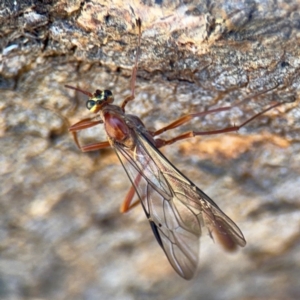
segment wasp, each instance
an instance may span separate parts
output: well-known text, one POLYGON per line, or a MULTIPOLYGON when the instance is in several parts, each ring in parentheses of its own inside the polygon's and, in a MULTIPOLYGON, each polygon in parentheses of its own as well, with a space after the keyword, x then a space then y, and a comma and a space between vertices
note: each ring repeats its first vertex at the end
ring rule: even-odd
POLYGON ((93 93, 67 85, 65 87, 81 92, 89 97, 86 103, 87 109, 96 114, 99 119, 89 118, 80 121, 69 128, 74 137, 77 146, 84 152, 97 150, 109 147, 114 149, 130 180, 132 185, 121 206, 121 212, 126 212, 140 202, 156 239, 175 271, 182 277, 188 280, 194 277, 197 269, 199 252, 199 242, 203 229, 207 229, 210 236, 215 239, 227 250, 232 250, 246 245, 246 241, 240 229, 219 207, 216 203, 181 172, 160 152, 159 148, 184 139, 200 135, 215 134, 236 131, 267 111, 281 104, 277 103, 257 114, 240 125, 207 132, 191 131, 179 135, 169 140, 156 137, 162 133, 180 126, 197 117, 212 113, 229 110, 231 107, 223 107, 198 113, 188 114, 155 131, 148 130, 138 116, 125 113, 125 109, 128 102, 134 100, 134 90, 138 66, 138 60, 141 42, 141 20, 137 19, 137 24, 139 31, 137 52, 131 78, 131 95, 125 98, 120 106, 113 104, 114 98, 111 90, 97 90, 93 93), (107 140, 82 146, 79 142, 77 132, 95 126, 103 123, 106 132, 107 140), (136 193, 140 201, 131 203, 136 193))

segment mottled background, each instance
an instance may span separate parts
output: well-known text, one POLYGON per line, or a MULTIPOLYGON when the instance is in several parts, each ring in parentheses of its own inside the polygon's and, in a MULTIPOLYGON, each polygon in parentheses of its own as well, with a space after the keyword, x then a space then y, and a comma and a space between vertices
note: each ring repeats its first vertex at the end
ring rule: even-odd
MULTIPOLYGON (((300 154, 300 112, 299 108, 300 28, 299 1, 202 1, 135 1, 61 1, 2 1, 0 5, 0 139, 0 299, 203 299, 287 300, 300 298, 300 231, 300 154), (136 100, 128 105, 128 112, 138 114, 149 128, 159 128, 181 115, 231 104, 232 110, 199 118, 166 136, 172 136, 190 129, 213 130, 240 123, 275 101, 287 103, 257 119, 238 132, 187 140, 162 149, 166 156, 193 181, 216 201, 220 207, 241 227, 248 245, 234 254, 225 253, 207 236, 202 237, 198 276, 188 282, 182 279, 173 271, 154 237, 140 206, 123 216, 118 211, 130 184, 114 152, 110 149, 89 153, 80 153, 68 131, 68 126, 90 115, 85 108, 85 96, 64 88, 65 83, 93 91, 97 88, 110 88, 119 104, 130 92, 130 79, 137 43, 135 21, 139 16, 143 24, 141 57, 136 85, 136 100)), ((105 136, 100 125, 79 135, 82 143, 104 140, 105 136)))

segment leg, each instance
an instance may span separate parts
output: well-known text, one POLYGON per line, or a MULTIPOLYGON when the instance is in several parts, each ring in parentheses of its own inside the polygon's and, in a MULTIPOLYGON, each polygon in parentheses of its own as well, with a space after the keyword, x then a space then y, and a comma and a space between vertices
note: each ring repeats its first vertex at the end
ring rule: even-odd
POLYGON ((135 64, 132 71, 131 82, 131 95, 125 98, 121 106, 122 110, 125 111, 125 107, 129 101, 130 101, 134 100, 135 96, 135 88, 136 76, 138 68, 138 61, 140 53, 141 37, 141 20, 140 18, 136 20, 136 23, 138 27, 139 31, 138 40, 138 44, 136 52, 135 63, 135 64))
MULTIPOLYGON (((158 130, 151 134, 154 136, 158 135, 168 130, 173 129, 191 120, 192 118, 216 112, 225 111, 231 109, 231 107, 222 107, 224 108, 220 108, 203 112, 186 115, 180 118, 168 125, 158 130)), ((131 202, 135 194, 135 190, 133 185, 132 185, 124 199, 122 203, 120 208, 120 212, 123 213, 128 211, 139 203, 139 200, 134 202, 132 205, 131 202)), ((156 146, 159 148, 163 146, 168 144, 169 141, 165 141, 161 139, 156 139, 156 146)), ((140 173, 136 178, 134 183, 138 185, 141 178, 141 177, 140 173)))
POLYGON ((83 146, 80 148, 82 152, 87 152, 94 151, 110 147, 111 146, 109 142, 110 141, 106 141, 102 142, 99 142, 90 144, 83 146))
MULTIPOLYGON (((168 125, 158 130, 151 134, 154 136, 158 135, 168 130, 173 129, 191 120, 192 118, 216 112, 225 111, 231 109, 231 107, 222 107, 224 108, 220 108, 211 110, 204 112, 196 113, 187 115, 180 118, 168 125)), ((139 200, 134 202, 132 205, 131 202, 135 194, 135 190, 133 185, 132 185, 124 199, 122 203, 120 208, 120 212, 123 213, 128 211, 139 203, 139 200)), ((156 139, 156 146, 159 148, 167 144, 168 142, 161 139, 156 139)), ((141 177, 140 173, 136 178, 134 183, 138 185, 141 178, 141 177)))
MULTIPOLYGON (((142 201, 146 197, 145 193, 144 195, 140 195, 142 198, 137 200, 133 203, 131 204, 133 198, 136 192, 135 186, 137 186, 139 185, 142 178, 142 174, 140 173, 139 172, 135 179, 133 184, 132 184, 123 201, 120 207, 120 212, 123 213, 127 212, 128 211, 140 203, 140 200, 142 201)), ((147 166, 143 167, 146 168, 146 167, 147 166)))
MULTIPOLYGON (((134 187, 135 186, 139 185, 140 181, 142 178, 142 176, 140 172, 136 177, 134 182, 131 186, 122 203, 120 207, 120 212, 123 213, 127 212, 128 211, 134 207, 139 204, 140 200, 139 199, 132 204, 131 203, 132 200, 136 192, 136 191, 134 187)), ((142 195, 143 198, 147 196, 146 195, 142 195)))
MULTIPOLYGON (((233 126, 217 130, 200 132, 192 131, 187 132, 168 140, 158 139, 154 140, 156 141, 156 145, 158 148, 163 147, 163 146, 172 144, 177 141, 196 136, 201 135, 209 135, 223 133, 237 131, 256 118, 260 116, 270 110, 282 104, 283 103, 277 103, 265 109, 261 112, 255 115, 238 126, 233 126)), ((166 127, 169 129, 172 129, 167 127, 172 125, 173 123, 166 127)), ((156 132, 160 132, 159 130, 156 132)))
POLYGON ((95 121, 91 121, 97 117, 97 116, 93 118, 87 118, 80 121, 76 123, 69 127, 69 131, 72 132, 80 131, 80 130, 89 128, 97 125, 103 123, 103 121, 101 120, 95 121))
POLYGON ((131 205, 131 202, 135 194, 135 189, 133 185, 132 184, 122 203, 120 207, 120 212, 123 213, 127 212, 128 211, 136 206, 140 203, 140 201, 139 199, 133 203, 131 205))
MULTIPOLYGON (((214 109, 203 112, 191 114, 186 115, 176 120, 170 124, 158 130, 151 134, 154 136, 158 135, 168 130, 173 129, 182 125, 191 120, 192 118, 209 114, 224 111, 229 110, 233 107, 223 107, 215 109, 214 109)), ((282 105, 278 103, 279 104, 274 105, 260 113, 256 115, 252 118, 246 123, 240 126, 240 128, 242 127, 255 118, 259 116, 269 110, 277 106, 282 105)), ((252 95, 243 99, 239 104, 239 105, 244 102, 254 97, 255 96, 256 97, 269 91, 273 89, 274 89, 274 87, 272 88, 264 91, 257 94, 253 96, 252 95)))
POLYGON ((109 141, 100 142, 96 143, 89 144, 85 146, 81 146, 78 140, 77 132, 72 132, 74 140, 78 148, 83 152, 95 151, 101 149, 105 148, 110 147, 110 145, 109 141))
POLYGON ((111 146, 110 145, 108 141, 97 143, 92 144, 81 147, 81 146, 78 139, 77 132, 83 129, 86 129, 97 125, 102 123, 104 122, 100 120, 96 121, 91 121, 95 118, 86 118, 76 123, 70 127, 69 126, 69 130, 73 135, 73 137, 78 148, 84 152, 98 150, 104 148, 111 146))
POLYGON ((192 119, 196 117, 202 116, 207 114, 219 112, 229 110, 232 108, 230 107, 223 107, 215 109, 214 109, 203 112, 191 114, 186 115, 178 119, 166 126, 158 130, 151 134, 154 136, 158 135, 168 130, 170 130, 180 126, 186 123, 192 119))

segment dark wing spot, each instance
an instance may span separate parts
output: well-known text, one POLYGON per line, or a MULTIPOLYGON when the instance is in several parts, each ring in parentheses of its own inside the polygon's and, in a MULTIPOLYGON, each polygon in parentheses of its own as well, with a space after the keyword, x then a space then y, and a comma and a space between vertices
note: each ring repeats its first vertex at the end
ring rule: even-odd
MULTIPOLYGON (((161 241, 160 233, 159 235, 158 229, 155 223, 151 220, 149 220, 150 225, 156 239, 160 246, 163 248, 162 239, 161 241)), ((161 224, 158 225, 161 226, 161 224)))

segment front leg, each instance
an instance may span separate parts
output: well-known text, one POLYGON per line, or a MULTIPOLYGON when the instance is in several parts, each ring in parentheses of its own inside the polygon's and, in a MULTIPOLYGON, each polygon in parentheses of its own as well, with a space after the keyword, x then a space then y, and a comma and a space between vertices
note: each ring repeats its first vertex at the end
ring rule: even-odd
POLYGON ((85 129, 90 128, 99 124, 103 123, 103 121, 101 120, 94 121, 92 120, 96 118, 86 118, 74 124, 70 127, 69 126, 69 130, 72 134, 75 142, 79 149, 84 152, 93 151, 109 147, 110 143, 107 141, 96 143, 90 144, 85 146, 81 146, 79 142, 77 133, 82 130, 85 129))

